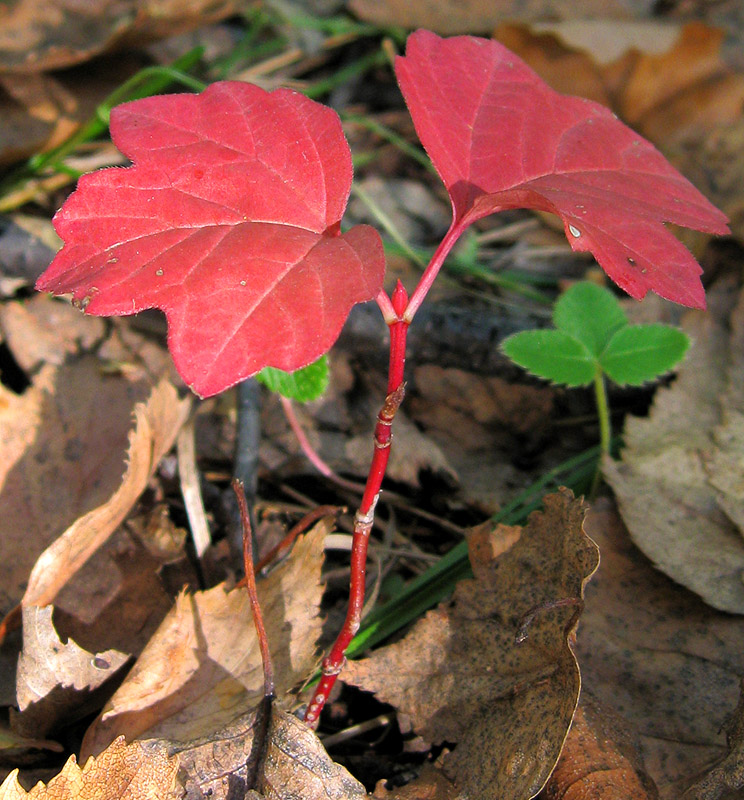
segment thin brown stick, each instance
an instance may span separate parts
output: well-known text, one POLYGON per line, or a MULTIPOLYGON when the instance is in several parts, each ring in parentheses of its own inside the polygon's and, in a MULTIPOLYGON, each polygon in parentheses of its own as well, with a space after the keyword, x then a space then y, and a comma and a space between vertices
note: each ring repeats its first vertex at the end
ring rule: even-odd
POLYGON ((262 659, 264 675, 264 697, 271 698, 275 697, 275 688, 272 662, 258 598, 252 554, 251 531, 251 526, 248 508, 243 485, 238 479, 233 479, 232 486, 237 498, 243 536, 243 551, 245 574, 245 583, 248 594, 262 659))
POLYGON ((292 527, 287 534, 280 542, 258 561, 255 568, 258 573, 269 564, 280 554, 286 551, 292 544, 298 535, 305 531, 311 525, 318 520, 326 516, 334 516, 347 510, 343 507, 328 505, 318 507, 307 514, 292 527))

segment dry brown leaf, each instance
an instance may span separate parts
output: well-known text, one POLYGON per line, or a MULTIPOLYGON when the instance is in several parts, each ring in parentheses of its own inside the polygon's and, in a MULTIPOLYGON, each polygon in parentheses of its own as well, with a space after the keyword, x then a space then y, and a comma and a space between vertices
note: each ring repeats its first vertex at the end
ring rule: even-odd
POLYGON ((414 368, 409 408, 417 424, 423 425, 427 436, 442 452, 460 480, 462 494, 467 501, 493 513, 514 494, 514 487, 527 482, 527 476, 512 464, 515 443, 537 442, 548 433, 555 394, 553 387, 514 384, 496 376, 484 376, 453 368, 444 368, 430 364, 414 368))
MULTIPOLYGON (((246 590, 239 588, 229 591, 222 585, 203 592, 180 595, 175 605, 137 661, 133 669, 86 735, 82 752, 97 753, 121 733, 131 739, 148 735, 183 741, 216 731, 257 701, 263 691, 262 665, 246 590)), ((319 605, 323 588, 320 579, 324 541, 330 522, 320 522, 311 532, 296 542, 289 558, 257 584, 274 665, 275 678, 279 697, 308 675, 315 664, 317 639, 321 628, 319 605)))
POLYGON ((375 800, 457 800, 459 794, 454 784, 446 776, 439 765, 425 764, 416 780, 400 788, 388 790, 384 786, 385 781, 380 781, 372 795, 375 800))
MULTIPOLYGON (((55 624, 62 637, 71 637, 87 649, 106 649, 113 648, 135 655, 139 654, 173 604, 173 597, 164 587, 160 577, 161 568, 174 560, 166 553, 154 553, 147 548, 138 531, 139 517, 127 519, 126 523, 118 529, 60 592, 55 599, 55 624)), ((181 549, 179 560, 186 558, 185 550, 181 549)), ((188 579, 188 573, 183 573, 183 580, 188 579)))
POLYGON ((726 728, 729 752, 724 759, 713 767, 708 774, 691 786, 684 794, 682 800, 735 800, 740 797, 744 791, 744 679, 742 679, 738 706, 731 718, 726 724, 726 728))
POLYGON ((744 626, 739 618, 716 611, 654 569, 645 557, 633 546, 613 505, 607 500, 597 500, 587 516, 585 528, 601 550, 601 566, 586 590, 586 604, 576 650, 584 679, 602 705, 616 710, 638 733, 636 738, 648 771, 664 800, 677 800, 693 775, 700 774, 727 754, 722 726, 738 699, 740 675, 744 674, 744 626))
MULTIPOLYGON (((266 742, 255 742, 256 711, 251 711, 224 728, 202 738, 186 742, 152 741, 154 747, 165 747, 169 755, 178 757, 181 779, 185 792, 183 800, 229 800, 236 797, 261 797, 270 800, 360 800, 367 797, 363 787, 342 767, 331 760, 316 735, 300 719, 273 707, 266 742), (254 779, 261 794, 252 794, 254 779), (263 760, 263 769, 258 765, 263 760)), ((143 747, 150 746, 150 741, 142 742, 143 747)))
MULTIPOLYGON (((386 472, 389 479, 412 486, 420 487, 420 476, 423 471, 436 475, 442 480, 455 485, 458 481, 457 475, 439 446, 428 436, 421 432, 417 426, 401 410, 396 414, 395 427, 395 445, 392 449, 386 472)), ((348 439, 345 449, 345 453, 350 462, 360 466, 368 463, 373 446, 372 432, 368 431, 348 439)))
POLYGON ((553 773, 540 797, 544 800, 629 800, 657 800, 658 793, 652 781, 646 773, 639 755, 626 727, 614 712, 596 702, 586 691, 582 689, 582 696, 559 760, 553 773))
POLYGON ((238 0, 102 0, 92 4, 59 0, 19 0, 10 6, 6 5, 0 13, 0 69, 15 72, 37 72, 63 68, 79 63, 127 41, 137 43, 183 32, 226 17, 239 11, 246 3, 238 0))
MULTIPOLYGON (((173 445, 179 429, 188 415, 191 405, 190 397, 179 401, 177 391, 169 382, 163 380, 156 385, 145 403, 138 403, 134 408, 135 426, 129 437, 126 471, 117 489, 105 502, 79 518, 40 555, 31 572, 22 602, 22 606, 50 604, 61 589, 123 521, 146 486, 161 459, 173 445)), ((88 446, 98 452, 104 446, 102 442, 90 438, 88 446)), ((93 401, 100 404, 103 400, 96 396, 93 401)), ((103 408, 105 413, 110 414, 111 409, 103 408)))
MULTIPOLYGON (((744 393, 741 386, 744 369, 744 293, 730 318, 726 310, 715 313, 716 298, 710 312, 688 312, 681 323, 694 342, 673 386, 658 391, 648 418, 628 418, 625 429, 625 446, 620 461, 604 460, 603 470, 618 499, 620 510, 634 541, 663 572, 695 592, 715 608, 735 613, 744 613, 744 529, 736 526, 744 517, 741 486, 744 479, 744 393)), ((728 301, 730 292, 724 286, 724 302, 728 301)))
POLYGON ((539 791, 555 765, 575 710, 580 682, 578 667, 567 638, 576 626, 584 585, 598 565, 597 547, 582 532, 584 505, 567 490, 545 498, 545 513, 533 513, 526 528, 503 526, 476 528, 469 542, 474 579, 459 583, 452 601, 427 614, 401 642, 376 651, 370 658, 349 664, 343 675, 344 679, 376 694, 410 717, 415 730, 430 742, 457 742, 457 748, 444 759, 445 772, 454 777, 460 797, 532 797, 539 791), (517 644, 515 637, 524 628, 528 638, 517 644))
POLYGON ((92 712, 101 700, 94 693, 114 676, 129 659, 129 654, 111 650, 94 653, 88 652, 71 639, 63 644, 52 622, 53 606, 40 607, 33 606, 23 609, 23 647, 17 670, 17 701, 21 714, 14 717, 14 728, 25 735, 46 736, 60 720, 70 723, 92 712))
POLYGON ((146 747, 139 743, 126 744, 122 738, 116 741, 96 759, 90 758, 82 768, 77 765, 75 757, 71 756, 59 774, 53 778, 45 785, 40 783, 27 792, 18 784, 17 771, 10 774, 0 787, 0 800, 83 800, 87 798, 98 800, 177 800, 180 794, 176 787, 177 759, 167 757, 162 747, 152 746, 146 747))
MULTIPOLYGON (((507 19, 515 20, 558 19, 597 15, 597 0, 419 0, 413 3, 402 0, 351 0, 350 7, 355 14, 364 20, 381 25, 394 25, 412 29, 422 27, 443 35, 483 33, 490 32, 499 23, 507 19)), ((628 3, 621 0, 603 0, 601 12, 604 17, 625 18, 629 15, 628 3)), ((652 5, 644 0, 638 0, 635 6, 652 5)))
POLYGON ((0 324, 7 343, 18 365, 28 373, 34 372, 43 363, 61 365, 67 357, 92 348, 104 335, 104 324, 101 318, 82 314, 68 302, 58 300, 49 295, 38 294, 22 302, 18 301, 6 303, 0 306, 0 324))
POLYGON ((133 406, 147 396, 148 386, 141 382, 132 384, 118 376, 104 376, 96 358, 85 357, 58 368, 44 367, 34 379, 33 385, 20 396, 6 391, 0 397, 0 505, 3 509, 0 522, 0 612, 6 613, 21 600, 32 567, 43 550, 81 516, 107 501, 120 485, 125 463, 133 406))

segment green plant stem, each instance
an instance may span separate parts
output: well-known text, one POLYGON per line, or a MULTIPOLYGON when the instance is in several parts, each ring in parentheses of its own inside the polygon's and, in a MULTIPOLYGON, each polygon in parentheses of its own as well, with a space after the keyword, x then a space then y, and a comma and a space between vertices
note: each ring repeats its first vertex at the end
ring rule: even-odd
POLYGON ((596 497, 601 481, 601 467, 602 457, 610 455, 612 438, 609 407, 604 374, 598 365, 594 379, 594 389, 600 429, 600 457, 597 462, 589 496, 592 499, 596 497))
POLYGON ((605 380, 602 370, 598 368, 595 374, 594 381, 594 389, 599 421, 600 431, 600 450, 603 455, 609 455, 611 446, 611 428, 609 408, 605 380))

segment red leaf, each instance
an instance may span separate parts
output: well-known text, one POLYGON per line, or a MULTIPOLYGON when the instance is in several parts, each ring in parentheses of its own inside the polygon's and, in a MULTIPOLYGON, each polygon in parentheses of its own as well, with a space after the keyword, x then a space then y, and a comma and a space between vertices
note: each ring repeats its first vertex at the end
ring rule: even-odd
POLYGON ((702 270, 684 246, 662 225, 663 221, 717 234, 727 233, 726 218, 683 178, 651 144, 621 123, 608 109, 594 102, 557 93, 545 84, 525 63, 496 41, 466 36, 443 39, 423 29, 409 36, 405 57, 396 58, 396 74, 420 138, 449 191, 453 208, 453 227, 460 231, 476 220, 502 209, 530 207, 560 215, 572 249, 591 252, 610 277, 633 297, 641 299, 648 290, 685 305, 704 307, 704 293, 699 277, 702 270))
POLYGON ((169 346, 179 372, 196 393, 209 397, 267 366, 293 371, 315 360, 332 346, 353 304, 374 298, 382 286, 384 257, 380 236, 369 226, 358 226, 340 236, 339 227, 352 182, 351 156, 336 113, 285 88, 269 93, 248 83, 224 82, 212 85, 200 95, 172 95, 142 99, 114 108, 111 117, 112 140, 135 164, 127 169, 107 169, 85 176, 53 221, 65 245, 36 284, 39 290, 68 293, 91 315, 123 315, 154 307, 164 310, 169 324, 169 346))

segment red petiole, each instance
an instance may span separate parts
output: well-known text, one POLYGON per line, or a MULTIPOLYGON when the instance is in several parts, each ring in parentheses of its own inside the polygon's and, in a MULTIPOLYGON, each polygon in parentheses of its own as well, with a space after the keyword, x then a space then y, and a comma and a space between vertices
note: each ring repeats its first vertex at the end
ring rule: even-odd
POLYGON ((305 714, 305 722, 312 727, 317 727, 320 714, 345 663, 345 652, 360 626, 365 590, 367 553, 370 533, 374 522, 374 515, 389 457, 392 441, 392 426, 395 415, 405 396, 404 370, 407 334, 410 322, 456 238, 452 237, 444 240, 424 274, 414 294, 419 300, 413 309, 406 290, 399 280, 390 298, 383 292, 376 298, 390 331, 390 347, 387 395, 378 416, 374 432, 374 452, 362 500, 355 516, 351 558, 351 569, 349 603, 343 628, 322 664, 322 674, 305 714))

